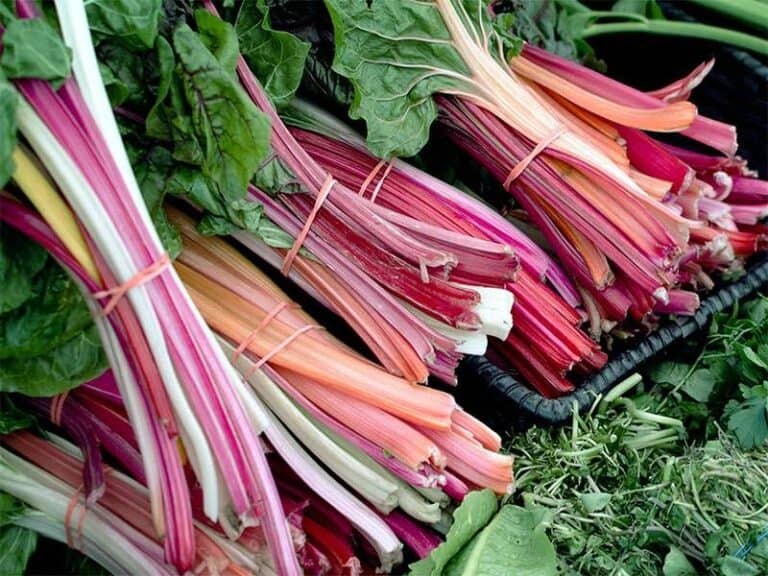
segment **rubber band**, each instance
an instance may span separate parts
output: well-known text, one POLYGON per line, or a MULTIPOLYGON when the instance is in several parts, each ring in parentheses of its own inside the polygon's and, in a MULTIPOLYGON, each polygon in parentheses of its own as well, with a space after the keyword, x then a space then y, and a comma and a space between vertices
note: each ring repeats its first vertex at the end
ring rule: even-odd
POLYGON ((83 484, 80 484, 70 499, 65 513, 64 522, 67 545, 71 548, 77 549, 81 549, 83 540, 82 535, 82 527, 85 515, 87 510, 84 504, 81 505, 81 511, 77 523, 76 534, 79 538, 81 546, 77 547, 72 535, 72 516, 80 503, 80 497, 82 496, 83 484))
POLYGON ((264 328, 282 312, 285 308, 289 306, 290 302, 283 301, 270 311, 261 321, 245 338, 233 353, 232 358, 232 362, 236 361, 238 357, 242 354, 259 333, 264 328))
POLYGON ((52 423, 57 426, 61 426, 61 420, 64 404, 70 392, 69 390, 53 397, 51 401, 49 416, 52 423))
POLYGON ((363 197, 365 192, 370 184, 381 169, 386 163, 384 160, 380 160, 374 167, 363 182, 360 187, 358 191, 358 196, 363 197))
POLYGON ((358 192, 358 196, 363 197, 365 192, 381 169, 386 163, 386 168, 376 185, 369 200, 374 203, 382 187, 385 180, 391 171, 394 165, 394 159, 388 163, 382 160, 377 163, 368 175, 362 184, 358 192))
POLYGON ((249 372, 245 377, 248 378, 257 370, 277 354, 283 350, 300 336, 305 333, 315 329, 323 329, 323 327, 318 325, 305 325, 295 331, 271 350, 265 355, 257 361, 249 372))
POLYGON ((336 181, 329 173, 317 197, 314 205, 292 247, 286 255, 280 272, 285 276, 287 276, 300 249, 309 232, 311 226, 331 190, 336 183, 336 181))
POLYGON ((170 258, 166 252, 157 261, 135 275, 124 283, 109 289, 94 293, 94 298, 99 299, 107 297, 111 297, 107 304, 103 309, 101 315, 106 316, 112 312, 119 302, 130 290, 139 286, 153 279, 162 273, 170 264, 170 258))
POLYGON ((381 178, 377 184, 370 198, 370 202, 374 203, 378 195, 379 191, 380 191, 385 180, 391 171, 394 165, 394 159, 388 163, 386 168, 381 178))
POLYGON ((560 125, 551 132, 532 149, 532 151, 516 164, 509 173, 503 184, 504 189, 508 190, 510 186, 522 173, 535 158, 555 141, 559 137, 568 130, 564 125, 560 125))

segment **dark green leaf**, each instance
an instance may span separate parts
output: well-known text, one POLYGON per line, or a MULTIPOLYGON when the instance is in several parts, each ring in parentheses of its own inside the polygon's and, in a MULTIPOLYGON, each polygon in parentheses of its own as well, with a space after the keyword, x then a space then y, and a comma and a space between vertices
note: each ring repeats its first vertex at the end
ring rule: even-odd
POLYGON ((119 106, 125 102, 129 95, 129 90, 125 83, 114 75, 113 70, 100 62, 99 67, 104 85, 106 90, 112 107, 114 108, 119 106))
POLYGON ((25 238, 9 226, 4 225, 0 227, 0 277, 2 281, 0 288, 0 315, 18 308, 38 294, 41 287, 35 281, 35 277, 44 267, 48 258, 47 253, 41 247, 25 238))
POLYGON ((108 37, 121 43, 130 48, 147 50, 153 47, 158 33, 158 29, 161 13, 162 0, 90 0, 86 5, 89 27, 96 33, 96 37, 108 37))
POLYGON ((0 64, 8 78, 37 78, 51 81, 56 86, 60 85, 70 74, 71 54, 55 30, 44 20, 40 18, 32 19, 17 19, 10 22, 3 35, 3 50, 0 64))
POLYGON ((202 150, 201 167, 210 187, 223 205, 242 199, 246 192, 247 185, 269 149, 270 128, 268 118, 260 112, 239 86, 232 74, 226 71, 193 31, 187 25, 181 25, 174 31, 173 44, 178 60, 184 93, 191 112, 191 127, 202 150))
MULTIPOLYGON (((399 0, 378 0, 370 4, 359 0, 326 0, 335 31, 336 50, 333 69, 350 80, 355 89, 355 98, 350 109, 350 117, 363 119, 367 122, 369 147, 374 154, 384 158, 415 155, 428 140, 430 127, 438 114, 433 94, 449 90, 473 91, 467 80, 471 74, 455 47, 436 4, 427 2, 403 2, 399 0)), ((479 10, 487 30, 492 27, 486 9, 479 10)), ((476 0, 469 9, 472 14, 478 14, 476 0)))
POLYGON ((231 25, 206 10, 199 10, 194 13, 200 39, 206 47, 216 58, 224 69, 230 72, 235 71, 240 50, 238 43, 238 38, 231 25))
POLYGON ((269 9, 263 0, 245 0, 240 8, 236 23, 236 29, 243 55, 274 103, 278 107, 285 105, 292 99, 301 81, 305 62, 309 49, 309 45, 288 32, 273 30, 270 22, 269 9))
POLYGON ((18 499, 6 492, 0 491, 0 526, 6 526, 24 514, 25 508, 24 504, 18 499))
POLYGON ((104 69, 108 68, 114 83, 122 87, 116 88, 121 91, 124 85, 126 96, 120 105, 125 105, 140 114, 145 112, 152 101, 150 89, 155 83, 154 59, 143 53, 127 50, 117 42, 106 40, 100 43, 97 49, 98 56, 103 77, 107 74, 104 69))
POLYGON ((158 63, 159 81, 155 102, 147 115, 146 124, 147 135, 163 140, 171 140, 172 134, 169 124, 169 115, 164 104, 167 98, 174 80, 175 58, 170 44, 162 37, 158 37, 156 50, 158 63))
MULTIPOLYGON (((12 157, 15 149, 17 140, 16 111, 17 96, 15 91, 11 85, 2 77, 2 73, 0 70, 0 189, 9 181, 15 170, 15 165, 12 157)), ((0 312, 3 306, 0 302, 0 312)))
POLYGON ((17 526, 2 526, 0 529, 0 573, 4 576, 22 576, 25 572, 28 560, 34 551, 37 545, 37 533, 31 530, 17 526))
POLYGON ((0 391, 22 393, 29 396, 42 397, 52 396, 73 388, 86 381, 94 378, 103 372, 107 365, 95 325, 87 330, 79 333, 53 350, 32 358, 10 358, 0 360, 0 391))
POLYGON ((29 414, 17 408, 11 399, 7 394, 0 394, 0 435, 9 434, 17 430, 26 429, 34 424, 34 418, 29 414))
POLYGON ((34 277, 34 284, 37 291, 36 295, 25 302, 23 306, 0 316, 0 359, 28 359, 49 352, 94 324, 91 315, 78 288, 63 269, 54 260, 49 260, 44 269, 34 277))

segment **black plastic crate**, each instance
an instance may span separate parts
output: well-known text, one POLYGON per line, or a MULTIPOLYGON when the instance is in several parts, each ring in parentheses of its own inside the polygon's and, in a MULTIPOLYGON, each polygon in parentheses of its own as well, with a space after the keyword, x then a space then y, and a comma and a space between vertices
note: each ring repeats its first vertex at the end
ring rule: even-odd
POLYGON ((734 282, 723 285, 702 300, 700 308, 694 316, 670 318, 663 322, 658 329, 648 336, 638 340, 635 344, 612 357, 602 370, 590 376, 573 393, 554 399, 545 398, 520 380, 514 372, 503 370, 483 356, 469 356, 463 361, 459 371, 459 384, 454 394, 462 406, 498 431, 505 431, 511 428, 524 429, 533 424, 545 424, 554 425, 566 423, 572 417, 574 406, 580 411, 588 409, 597 397, 671 348, 703 332, 717 313, 729 308, 737 301, 748 297, 768 287, 768 254, 764 254, 749 266, 746 275, 734 282))

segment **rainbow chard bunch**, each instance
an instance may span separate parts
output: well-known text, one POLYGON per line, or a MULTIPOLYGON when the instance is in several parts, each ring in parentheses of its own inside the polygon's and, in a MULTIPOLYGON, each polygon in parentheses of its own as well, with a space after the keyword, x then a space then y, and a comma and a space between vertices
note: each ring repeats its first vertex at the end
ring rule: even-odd
MULTIPOLYGON (((182 440, 196 477, 203 489, 205 514, 235 534, 260 521, 279 569, 294 574, 298 567, 278 494, 258 436, 267 423, 259 412, 243 410, 244 383, 231 366, 181 284, 160 241, 143 200, 111 110, 94 51, 83 2, 57 1, 56 12, 64 43, 31 1, 16 2, 16 13, 2 12, 4 29, 2 34, 3 68, 15 89, 15 108, 10 106, 9 128, 17 127, 36 159, 23 147, 18 148, 15 183, 50 223, 49 228, 25 216, 25 207, 11 201, 1 217, 48 246, 58 245, 54 254, 69 266, 83 290, 94 296, 88 301, 141 448, 155 529, 162 536, 167 561, 184 571, 192 565, 195 549, 189 488, 177 443, 182 440)), ((248 119, 248 131, 265 127, 257 117, 248 119)), ((4 90, 14 92, 4 81, 4 90)))
MULTIPOLYGON (((419 378, 396 375, 331 337, 246 258, 220 238, 206 238, 198 232, 234 232, 282 259, 294 244, 292 236, 261 215, 271 204, 291 215, 301 192, 265 194, 263 207, 245 196, 261 194, 249 181, 272 178, 268 118, 250 99, 235 74, 239 46, 233 28, 206 10, 163 20, 155 2, 157 26, 149 37, 143 25, 121 30, 122 53, 120 64, 103 58, 115 50, 114 22, 105 16, 101 4, 62 1, 55 6, 63 41, 32 2, 19 1, 13 14, 3 11, 2 66, 11 78, 0 83, 0 94, 13 104, 2 142, 3 193, 0 202, 4 241, 1 263, 12 271, 13 285, 1 291, 3 306, 22 318, 0 317, 3 327, 43 332, 42 341, 62 325, 61 341, 77 336, 69 352, 82 365, 77 373, 65 373, 60 351, 32 384, 22 368, 43 365, 43 358, 0 372, 0 391, 21 393, 12 400, 79 445, 49 444, 28 432, 0 438, 0 487, 36 511, 21 515, 17 525, 65 541, 118 573, 237 573, 274 570, 279 574, 359 573, 377 566, 386 571, 404 558, 403 548, 422 558, 441 542, 451 508, 474 488, 486 488, 490 499, 512 491, 512 458, 499 453, 501 438, 458 407, 451 395, 413 383, 426 377, 425 363, 419 378), (157 97, 150 109, 132 109, 124 83, 133 65, 146 67, 157 97), (56 271, 51 284, 67 288, 57 299, 43 289, 47 307, 73 308, 61 319, 62 310, 34 309, 31 298, 48 285, 47 265, 56 271), (198 226, 180 208, 162 205, 166 194, 183 195, 187 212, 206 211, 198 226), (121 100, 119 128, 107 97, 121 100), (97 39, 99 62, 91 45, 89 24, 97 39), (104 466, 102 449, 118 471, 104 466)), ((475 241, 448 226, 419 226, 393 212, 385 218, 355 194, 350 197, 387 226, 413 227, 413 238, 463 249, 453 280, 442 280, 417 266, 419 286, 481 294, 465 318, 459 301, 433 301, 478 325, 454 327, 382 293, 445 345, 446 380, 458 351, 484 351, 484 335, 474 340, 472 330, 507 335, 512 298, 502 281, 519 265, 507 244, 493 239, 475 241), (502 264, 498 279, 489 263, 502 264)), ((390 339, 406 336, 381 327, 345 278, 303 251, 292 265, 339 310, 350 310, 390 339)), ((378 244, 367 262, 396 279, 398 268, 378 244)), ((15 342, 19 355, 39 353, 31 343, 15 342)), ((3 331, 3 355, 7 353, 10 329, 3 331)))
MULTIPOLYGON (((702 116, 686 98, 712 65, 704 64, 682 80, 647 95, 570 61, 526 45, 501 27, 484 2, 444 0, 421 2, 383 0, 369 4, 350 0, 326 0, 335 32, 334 71, 348 78, 355 91, 349 115, 366 121, 368 148, 383 159, 416 154, 427 141, 431 124, 437 119, 445 133, 492 174, 515 199, 523 223, 534 225, 546 249, 555 255, 575 285, 595 339, 629 317, 645 323, 655 313, 693 313, 700 303, 695 289, 711 286, 711 272, 738 269, 747 257, 764 246, 766 229, 759 221, 766 211, 763 181, 756 180, 737 157, 735 128, 702 116), (717 151, 721 156, 695 154, 666 144, 647 133, 679 133, 717 151)), ((531 373, 543 393, 552 394, 571 388, 565 377, 569 369, 593 368, 577 361, 590 354, 563 354, 565 349, 539 354, 535 347, 530 356, 503 354, 522 371, 531 373)))
MULTIPOLYGON (((389 370, 414 382, 424 381, 430 371, 447 382, 454 382, 453 372, 462 352, 475 352, 478 342, 483 350, 487 335, 504 338, 512 325, 509 314, 513 301, 511 295, 500 286, 515 274, 518 264, 513 248, 501 243, 474 239, 404 214, 383 210, 347 187, 342 179, 326 170, 307 153, 282 122, 277 109, 289 101, 301 77, 307 46, 289 34, 276 32, 270 29, 268 9, 259 2, 243 3, 234 21, 243 53, 236 56, 236 72, 246 93, 271 122, 270 152, 249 189, 248 198, 264 207, 264 214, 293 239, 291 250, 278 252, 281 271, 288 276, 293 270, 317 295, 353 325, 389 370), (297 253, 301 246, 324 265, 319 274, 332 278, 330 282, 308 270, 297 253), (275 63, 263 54, 277 44, 292 55, 275 63)), ((203 2, 211 14, 197 14, 198 26, 208 22, 218 13, 212 2, 203 2)), ((242 241, 263 255, 267 248, 257 235, 242 241)), ((216 18, 209 25, 228 26, 216 18)))

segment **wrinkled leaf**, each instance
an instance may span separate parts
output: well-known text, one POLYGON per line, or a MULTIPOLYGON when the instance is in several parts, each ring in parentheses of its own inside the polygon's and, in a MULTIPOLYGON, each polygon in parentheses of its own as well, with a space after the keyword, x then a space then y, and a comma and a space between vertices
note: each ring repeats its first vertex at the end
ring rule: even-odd
MULTIPOLYGON (((355 97, 349 112, 352 118, 365 120, 368 128, 367 141, 372 152, 380 157, 411 156, 417 153, 428 140, 430 127, 438 114, 433 95, 449 90, 458 90, 471 93, 473 89, 467 81, 470 72, 452 42, 451 37, 435 4, 426 2, 403 2, 399 0, 378 0, 370 4, 356 0, 326 0, 335 31, 336 50, 333 69, 350 80, 355 90, 355 97)), ((468 12, 477 13, 477 0, 467 0, 468 12)), ((490 30, 491 24, 486 11, 481 9, 485 24, 490 30)))
POLYGON ((86 7, 89 26, 97 38, 102 35, 118 40, 129 48, 140 49, 149 49, 153 47, 158 33, 158 27, 161 14, 162 0, 91 0, 86 3, 86 7))
POLYGON ((547 536, 543 525, 538 524, 530 511, 517 506, 508 505, 503 507, 488 525, 449 563, 444 572, 445 576, 507 576, 513 574, 517 576, 554 576, 558 573, 556 556, 554 547, 547 536))
POLYGON ((33 279, 38 292, 34 297, 26 301, 24 305, 0 317, 0 359, 11 358, 31 358, 50 351, 89 327, 93 324, 91 315, 78 288, 61 267, 50 259, 45 268, 33 279))
POLYGON ((226 205, 244 197, 248 183, 269 149, 270 128, 268 118, 260 112, 239 86, 234 76, 226 71, 193 31, 187 25, 181 25, 173 33, 173 43, 181 76, 184 95, 190 108, 191 127, 201 147, 201 168, 211 188, 218 196, 221 203, 226 205))
POLYGON ((92 326, 50 351, 32 358, 8 358, 0 360, 0 392, 17 392, 36 397, 49 397, 73 388, 86 381, 95 378, 107 368, 107 364, 96 327, 92 326))
POLYGON ((232 33, 232 26, 206 10, 199 10, 194 13, 200 38, 207 48, 216 58, 224 69, 231 72, 235 71, 240 50, 237 36, 232 33))
POLYGON ((71 51, 63 42, 55 30, 42 17, 33 19, 15 19, 9 23, 3 35, 3 50, 0 65, 8 78, 37 78, 50 81, 57 87, 71 74, 71 51))
POLYGON ((462 503, 454 513, 454 521, 443 543, 432 551, 428 557, 410 565, 410 576, 440 576, 446 566, 473 537, 490 521, 497 509, 497 502, 495 494, 490 490, 486 490, 472 492, 466 496, 462 503))
POLYGON ((240 8, 235 26, 240 44, 241 52, 275 105, 280 107, 288 103, 293 97, 301 81, 305 63, 309 50, 309 45, 290 33, 272 29, 270 21, 269 9, 263 0, 245 0, 240 8))
POLYGON ((125 98, 120 103, 140 114, 145 113, 152 101, 151 96, 151 88, 155 83, 156 73, 154 59, 143 53, 127 50, 117 42, 110 40, 101 41, 97 50, 102 76, 110 78, 113 85, 112 91, 117 90, 120 95, 125 94, 125 98))

